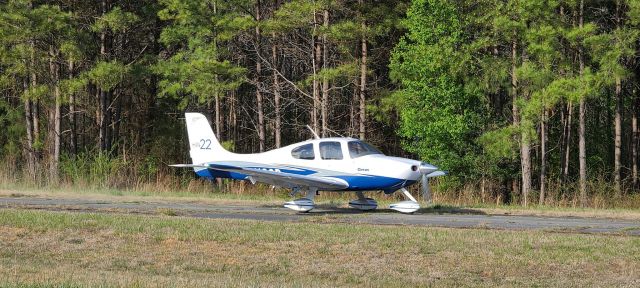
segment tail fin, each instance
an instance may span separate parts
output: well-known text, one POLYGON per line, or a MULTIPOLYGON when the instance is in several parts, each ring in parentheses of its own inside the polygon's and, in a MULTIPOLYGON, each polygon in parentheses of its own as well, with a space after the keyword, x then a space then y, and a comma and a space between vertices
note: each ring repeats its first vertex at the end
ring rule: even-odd
POLYGON ((185 113, 186 122, 190 148, 190 154, 193 164, 201 164, 217 160, 221 160, 222 157, 232 154, 225 150, 218 141, 206 117, 199 113, 185 113))

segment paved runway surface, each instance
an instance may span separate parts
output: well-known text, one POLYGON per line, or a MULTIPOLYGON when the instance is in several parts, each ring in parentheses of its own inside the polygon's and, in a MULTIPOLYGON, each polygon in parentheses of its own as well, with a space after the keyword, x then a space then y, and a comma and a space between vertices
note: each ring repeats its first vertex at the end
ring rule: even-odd
POLYGON ((337 222, 358 224, 405 225, 440 227, 520 230, 539 230, 561 232, 588 233, 609 233, 640 236, 640 221, 596 218, 525 216, 505 215, 487 215, 478 210, 466 209, 442 214, 432 210, 419 211, 411 215, 402 214, 386 209, 380 209, 374 212, 362 212, 346 208, 332 208, 319 206, 309 213, 297 213, 281 206, 265 206, 231 205, 174 202, 121 202, 109 200, 91 200, 74 198, 0 197, 0 208, 41 209, 45 210, 114 213, 149 214, 170 213, 185 217, 229 219, 244 219, 269 221, 312 222, 316 223, 329 222, 337 222))

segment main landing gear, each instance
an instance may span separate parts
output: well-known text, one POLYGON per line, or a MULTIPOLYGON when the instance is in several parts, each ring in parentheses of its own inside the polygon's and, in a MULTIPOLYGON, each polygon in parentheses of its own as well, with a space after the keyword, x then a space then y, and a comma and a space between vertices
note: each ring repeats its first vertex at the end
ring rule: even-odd
POLYGON ((370 198, 366 198, 363 193, 364 192, 358 191, 357 190, 356 194, 358 197, 358 199, 353 200, 349 202, 349 206, 352 208, 364 211, 373 210, 377 208, 378 207, 377 203, 374 199, 370 198))
MULTIPOLYGON (((316 206, 313 200, 315 195, 316 195, 317 189, 308 189, 306 195, 306 197, 297 199, 292 201, 285 202, 284 207, 300 212, 307 212, 311 210, 316 206)), ((290 195, 294 196, 297 194, 301 194, 300 190, 296 188, 292 191, 290 195)))
MULTIPOLYGON (((314 197, 318 190, 313 188, 306 191, 305 197, 296 199, 296 200, 285 202, 284 207, 300 212, 307 212, 315 208, 314 197)), ((405 188, 401 188, 400 190, 407 200, 395 203, 394 203, 389 206, 390 209, 403 213, 413 213, 420 209, 420 205, 417 201, 405 188)), ((375 210, 378 206, 377 202, 374 199, 365 197, 362 191, 357 191, 356 194, 359 198, 349 202, 349 206, 352 208, 364 211, 375 210)), ((302 194, 301 190, 296 188, 290 194, 290 196, 294 197, 298 194, 302 194)))

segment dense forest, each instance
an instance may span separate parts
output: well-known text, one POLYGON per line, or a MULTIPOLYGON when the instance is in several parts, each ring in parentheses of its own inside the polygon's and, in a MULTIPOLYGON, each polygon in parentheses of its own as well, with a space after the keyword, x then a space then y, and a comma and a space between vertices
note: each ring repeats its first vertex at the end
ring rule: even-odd
POLYGON ((109 186, 123 186, 102 176, 115 173, 149 182, 161 177, 196 177, 187 172, 167 169, 166 164, 189 162, 183 112, 196 111, 208 114, 215 133, 228 149, 240 152, 260 152, 310 138, 306 124, 323 136, 350 136, 367 140, 387 154, 422 159, 450 172, 436 184, 440 193, 472 193, 499 203, 599 206, 602 199, 615 199, 620 207, 638 197, 640 78, 640 0, 415 0, 411 1, 329 0, 224 0, 56 1, 0 0, 0 153, 4 181, 28 182, 40 185, 94 181, 109 186))

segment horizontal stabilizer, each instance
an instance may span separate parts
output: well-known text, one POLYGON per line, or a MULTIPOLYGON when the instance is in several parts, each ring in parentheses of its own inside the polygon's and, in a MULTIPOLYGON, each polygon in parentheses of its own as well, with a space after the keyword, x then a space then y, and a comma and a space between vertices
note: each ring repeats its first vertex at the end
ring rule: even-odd
POLYGON ((189 164, 172 164, 174 165, 169 165, 170 167, 187 168, 209 168, 209 166, 207 165, 189 164))

